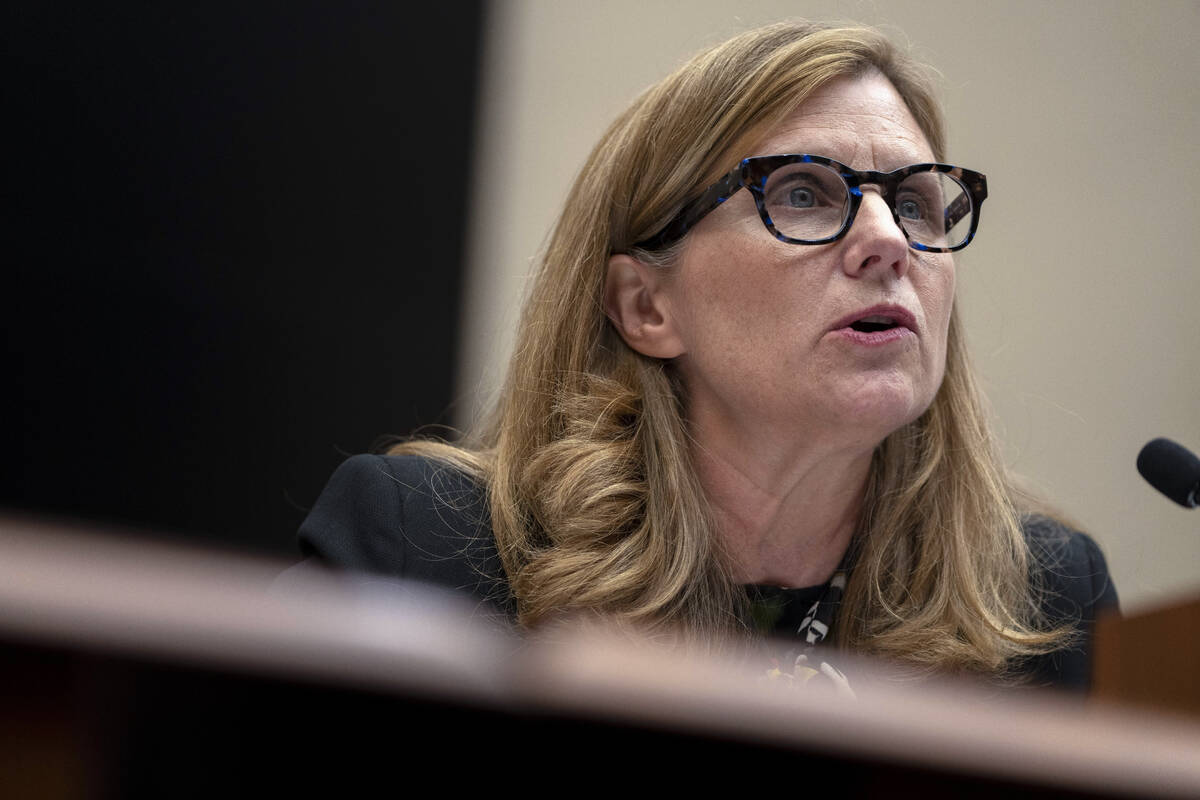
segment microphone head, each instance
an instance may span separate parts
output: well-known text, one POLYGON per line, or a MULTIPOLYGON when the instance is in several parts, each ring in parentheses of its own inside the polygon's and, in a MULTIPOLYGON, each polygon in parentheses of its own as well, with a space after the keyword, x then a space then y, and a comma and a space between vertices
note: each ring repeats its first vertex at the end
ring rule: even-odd
POLYGON ((1137 458, 1137 470, 1152 486, 1183 507, 1194 508, 1200 503, 1200 459, 1186 448, 1166 438, 1157 438, 1144 445, 1137 458))

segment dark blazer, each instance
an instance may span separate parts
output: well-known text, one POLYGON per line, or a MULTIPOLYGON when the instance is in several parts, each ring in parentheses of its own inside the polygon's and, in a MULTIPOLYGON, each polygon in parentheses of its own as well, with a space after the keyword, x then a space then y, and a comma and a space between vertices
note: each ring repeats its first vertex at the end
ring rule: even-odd
MULTIPOLYGON (((485 611, 515 618, 516 607, 492 537, 485 491, 469 477, 451 467, 415 456, 356 455, 343 463, 334 474, 298 533, 303 554, 330 566, 426 582, 467 593, 485 611)), ((1043 517, 1026 519, 1025 531, 1039 569, 1037 576, 1045 591, 1043 607, 1050 620, 1076 627, 1080 635, 1072 647, 1031 660, 1025 667, 1033 684, 1085 691, 1090 683, 1091 627, 1097 611, 1117 607, 1117 595, 1101 552, 1091 537, 1043 517)))
POLYGON ((299 530, 300 552, 327 565, 357 571, 424 582, 464 593, 480 602, 485 610, 516 618, 516 607, 492 537, 485 492, 471 479, 456 469, 416 456, 355 455, 338 467, 299 530))

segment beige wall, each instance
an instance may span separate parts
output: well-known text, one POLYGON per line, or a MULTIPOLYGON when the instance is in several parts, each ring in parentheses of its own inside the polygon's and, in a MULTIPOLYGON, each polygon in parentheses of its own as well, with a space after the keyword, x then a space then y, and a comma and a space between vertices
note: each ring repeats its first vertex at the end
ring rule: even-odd
POLYGON ((990 191, 980 237, 960 260, 960 303, 1010 464, 1095 535, 1107 552, 1127 609, 1200 590, 1200 512, 1179 509, 1144 484, 1134 470, 1135 455, 1146 439, 1166 434, 1200 452, 1200 352, 1195 324, 1200 300, 1200 45, 1200 2, 996 2, 917 0, 865 2, 719 2, 497 0, 492 4, 480 126, 458 423, 464 425, 498 380, 509 346, 523 281, 573 177, 602 130, 635 94, 700 47, 757 24, 792 16, 886 25, 912 40, 920 57, 942 70, 950 131, 950 160, 987 173, 990 191))

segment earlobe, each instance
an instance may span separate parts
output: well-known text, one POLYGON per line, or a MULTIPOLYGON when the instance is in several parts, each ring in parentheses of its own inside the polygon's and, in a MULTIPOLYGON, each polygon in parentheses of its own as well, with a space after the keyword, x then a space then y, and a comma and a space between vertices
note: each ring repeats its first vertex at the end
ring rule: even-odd
POLYGON ((670 305, 662 285, 661 276, 652 268, 628 255, 618 254, 609 258, 604 294, 605 311, 624 341, 634 350, 644 355, 665 359, 677 357, 685 351, 671 312, 670 305))

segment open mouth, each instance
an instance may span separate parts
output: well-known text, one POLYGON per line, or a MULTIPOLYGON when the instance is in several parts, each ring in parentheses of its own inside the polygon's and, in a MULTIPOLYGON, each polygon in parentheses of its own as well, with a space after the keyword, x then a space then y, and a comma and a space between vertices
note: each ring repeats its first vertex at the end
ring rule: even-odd
POLYGON ((894 319, 879 315, 872 315, 855 321, 851 323, 850 328, 856 331, 870 333, 889 330, 898 327, 899 323, 894 319))
POLYGON ((845 335, 855 336, 855 341, 862 343, 882 343, 899 340, 909 333, 916 334, 918 330, 914 315, 902 306, 891 304, 881 304, 871 307, 863 308, 844 317, 833 325, 832 330, 841 330, 845 335))

